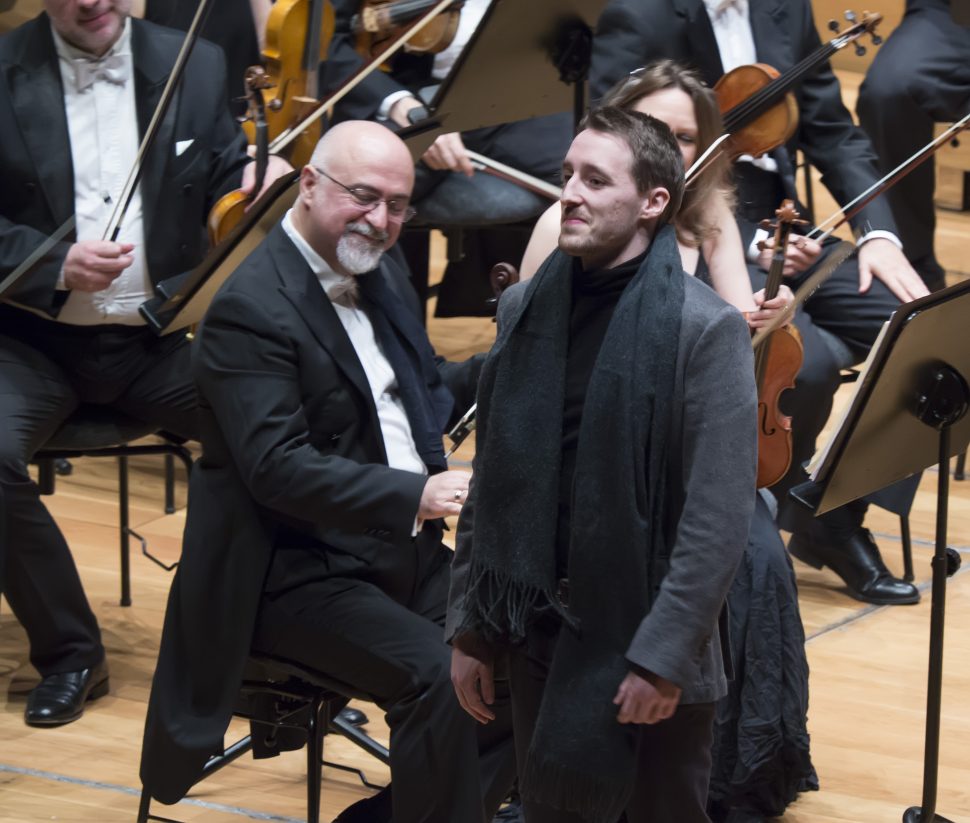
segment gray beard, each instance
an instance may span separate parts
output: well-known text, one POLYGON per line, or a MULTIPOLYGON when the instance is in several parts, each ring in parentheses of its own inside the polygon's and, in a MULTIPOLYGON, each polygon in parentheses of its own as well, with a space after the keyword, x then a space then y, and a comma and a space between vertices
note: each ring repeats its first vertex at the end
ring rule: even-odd
POLYGON ((383 248, 375 245, 360 235, 381 240, 386 239, 387 234, 373 229, 365 223, 357 223, 349 225, 338 242, 336 249, 336 254, 339 264, 352 274, 357 275, 372 271, 378 266, 383 253, 383 248))

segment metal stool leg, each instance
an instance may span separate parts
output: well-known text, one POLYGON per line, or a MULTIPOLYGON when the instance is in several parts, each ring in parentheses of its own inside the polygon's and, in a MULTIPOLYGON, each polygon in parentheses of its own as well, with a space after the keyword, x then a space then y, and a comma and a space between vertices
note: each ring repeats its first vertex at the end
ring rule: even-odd
POLYGON ((912 552, 912 546, 909 519, 908 515, 900 515, 900 527, 904 567, 904 578, 907 582, 911 582, 915 579, 913 567, 912 552))
POLYGON ((171 514, 175 512, 174 485, 175 485, 174 474, 174 459, 171 453, 166 453, 164 457, 165 475, 165 501, 164 510, 166 514, 171 514))
POLYGON ((327 719, 321 715, 328 711, 326 703, 318 695, 312 701, 309 720, 307 728, 308 735, 307 746, 307 823, 319 823, 320 815, 323 748, 323 736, 327 727, 327 719))
POLYGON ((958 456, 954 473, 954 479, 957 480, 962 481, 966 479, 965 468, 967 453, 963 452, 958 456))
POLYGON ((120 605, 128 608, 131 604, 130 552, 128 461, 127 456, 118 456, 119 479, 119 521, 120 543, 121 591, 120 605))

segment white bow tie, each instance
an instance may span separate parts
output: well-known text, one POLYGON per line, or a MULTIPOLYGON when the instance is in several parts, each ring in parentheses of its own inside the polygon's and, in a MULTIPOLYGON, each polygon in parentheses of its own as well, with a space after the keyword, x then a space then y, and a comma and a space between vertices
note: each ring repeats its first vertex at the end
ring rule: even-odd
POLYGON ((714 19, 719 19, 732 9, 742 15, 746 7, 746 0, 720 0, 720 2, 711 4, 709 7, 711 10, 711 14, 714 19))
POLYGON ((343 278, 338 282, 329 284, 326 290, 326 293, 331 302, 352 309, 356 308, 358 301, 358 285, 354 277, 343 278))
POLYGON ((98 80, 104 80, 119 85, 125 85, 129 74, 128 65, 123 55, 113 54, 96 61, 85 59, 77 59, 72 61, 74 65, 76 85, 79 92, 83 92, 98 80))

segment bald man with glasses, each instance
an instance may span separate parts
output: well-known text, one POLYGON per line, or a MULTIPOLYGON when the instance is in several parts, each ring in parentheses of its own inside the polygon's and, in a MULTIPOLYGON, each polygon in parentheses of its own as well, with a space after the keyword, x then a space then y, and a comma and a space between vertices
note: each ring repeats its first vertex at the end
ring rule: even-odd
MULTIPOLYGON (((484 728, 462 711, 450 684, 450 652, 442 633, 452 552, 441 543, 443 517, 459 513, 468 491, 469 473, 447 470, 441 434, 473 402, 480 361, 449 364, 436 357, 420 322, 420 308, 404 271, 387 254, 410 215, 414 167, 403 141, 379 124, 349 120, 330 129, 301 173, 298 202, 218 292, 195 341, 193 373, 200 395, 203 456, 194 475, 180 568, 173 585, 148 714, 142 764, 142 782, 155 798, 170 803, 182 798, 221 743, 250 649, 295 661, 347 685, 347 695, 369 697, 385 711, 390 731, 391 800, 394 823, 490 821, 514 776, 510 718, 484 728)), ((341 814, 340 821, 387 821, 390 812, 367 809, 341 814)))

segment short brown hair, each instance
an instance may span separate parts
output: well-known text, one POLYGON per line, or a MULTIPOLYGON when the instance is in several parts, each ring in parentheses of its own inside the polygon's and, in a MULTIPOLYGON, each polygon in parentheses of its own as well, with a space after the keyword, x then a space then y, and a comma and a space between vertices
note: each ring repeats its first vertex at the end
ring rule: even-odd
POLYGON ((663 187, 670 193, 670 201, 660 218, 664 221, 670 222, 679 210, 684 188, 684 171, 682 155, 675 138, 667 125, 658 119, 638 112, 625 110, 612 106, 604 106, 590 111, 580 124, 580 131, 587 129, 619 137, 630 147, 633 157, 631 172, 638 191, 642 194, 655 187, 663 187))
MULTIPOLYGON (((699 157, 723 132, 723 123, 715 95, 694 72, 671 60, 660 60, 635 71, 612 87, 601 100, 603 105, 615 106, 625 110, 631 108, 641 99, 656 92, 674 88, 684 91, 692 100, 698 129, 697 150, 699 157)), ((726 200, 729 207, 733 206, 734 194, 730 179, 730 161, 723 154, 691 182, 684 192, 683 202, 677 216, 677 229, 681 240, 697 247, 719 229, 707 219, 706 207, 710 197, 718 191, 726 200)))

